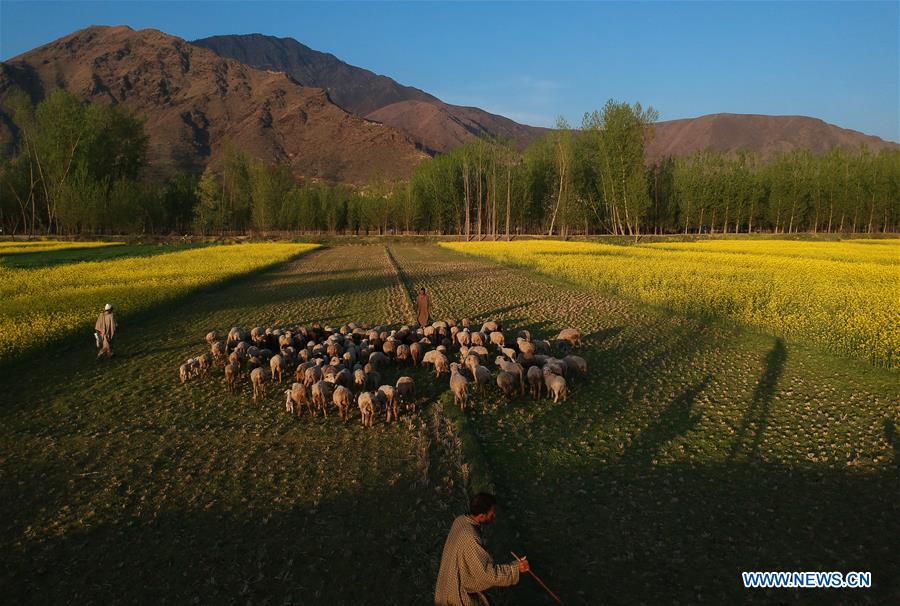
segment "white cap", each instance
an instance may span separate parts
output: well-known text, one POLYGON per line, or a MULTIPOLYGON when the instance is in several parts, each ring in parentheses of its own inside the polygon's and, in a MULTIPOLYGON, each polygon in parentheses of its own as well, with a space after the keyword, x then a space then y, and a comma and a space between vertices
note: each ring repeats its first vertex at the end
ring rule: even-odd
POLYGON ((104 306, 104 310, 107 311, 111 311, 112 309, 112 305, 109 303, 108 303, 104 306))

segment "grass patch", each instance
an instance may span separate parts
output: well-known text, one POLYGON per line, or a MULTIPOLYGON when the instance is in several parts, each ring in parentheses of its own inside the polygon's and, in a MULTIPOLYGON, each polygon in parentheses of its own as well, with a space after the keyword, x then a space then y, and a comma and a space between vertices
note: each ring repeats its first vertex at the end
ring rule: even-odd
MULTIPOLYGON (((495 393, 477 403, 473 423, 508 521, 512 543, 526 553, 540 575, 568 604, 803 602, 796 591, 746 593, 740 583, 740 570, 871 570, 883 583, 867 592, 832 591, 814 596, 818 603, 882 603, 893 590, 890 583, 899 561, 884 530, 892 525, 897 479, 896 401, 900 398, 895 373, 722 322, 711 323, 597 292, 563 280, 497 264, 444 249, 395 246, 394 257, 411 282, 428 287, 438 317, 469 317, 475 325, 488 318, 503 318, 509 340, 520 327, 546 338, 564 327, 577 327, 585 337, 579 354, 589 362, 590 377, 575 382, 568 402, 503 398, 495 393)), ((547 600, 525 583, 497 596, 502 604, 544 604, 547 600)))

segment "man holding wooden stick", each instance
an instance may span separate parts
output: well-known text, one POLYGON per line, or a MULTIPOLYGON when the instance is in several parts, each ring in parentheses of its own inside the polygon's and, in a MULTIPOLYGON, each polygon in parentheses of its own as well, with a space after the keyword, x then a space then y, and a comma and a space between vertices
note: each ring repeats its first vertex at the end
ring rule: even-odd
POLYGON ((481 533, 481 525, 492 523, 496 510, 496 498, 488 493, 478 493, 471 498, 468 515, 459 516, 454 520, 444 546, 435 593, 435 605, 440 606, 481 606, 490 605, 483 592, 492 587, 503 587, 518 584, 520 574, 530 570, 527 559, 523 558, 508 564, 495 564, 491 556, 484 548, 481 533))

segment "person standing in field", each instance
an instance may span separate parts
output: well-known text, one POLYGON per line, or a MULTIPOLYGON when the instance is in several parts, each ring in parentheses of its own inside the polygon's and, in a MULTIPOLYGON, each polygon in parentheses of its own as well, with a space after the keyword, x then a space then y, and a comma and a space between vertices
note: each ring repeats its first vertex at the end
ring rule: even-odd
POLYGON ((112 357, 113 355, 110 344, 117 328, 117 323, 114 317, 113 309, 111 304, 107 303, 98 318, 95 324, 95 337, 100 350, 97 355, 97 359, 104 357, 112 357))
POLYGON ((417 317, 417 321, 422 328, 431 324, 431 315, 432 311, 430 298, 426 293, 426 289, 422 287, 416 301, 417 317))
POLYGON ((483 592, 492 587, 503 587, 518 584, 520 573, 528 572, 530 568, 526 558, 507 564, 496 564, 483 546, 481 526, 493 522, 496 510, 496 498, 490 493, 477 493, 470 501, 468 515, 461 515, 454 520, 444 546, 435 591, 435 606, 482 606, 490 604, 483 592))

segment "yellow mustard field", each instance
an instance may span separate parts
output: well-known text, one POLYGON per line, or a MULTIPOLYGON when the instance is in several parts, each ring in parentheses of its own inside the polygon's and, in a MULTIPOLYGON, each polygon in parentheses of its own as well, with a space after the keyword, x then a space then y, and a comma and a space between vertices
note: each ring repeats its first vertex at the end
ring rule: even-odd
POLYGON ((0 242, 0 255, 5 255, 29 253, 49 252, 63 250, 101 248, 113 246, 121 246, 124 242, 69 242, 50 240, 39 240, 35 241, 6 241, 0 242))
POLYGON ((838 242, 765 241, 736 240, 724 241, 646 244, 631 246, 551 241, 441 243, 446 248, 528 268, 541 273, 681 312, 737 321, 783 336, 823 346, 831 352, 859 357, 879 366, 900 367, 900 239, 838 242))
POLYGON ((198 288, 238 275, 254 271, 316 248, 316 244, 270 243, 252 243, 192 249, 149 257, 138 257, 96 262, 84 262, 37 269, 10 269, 0 266, 0 364, 27 350, 78 330, 90 331, 97 316, 105 303, 110 302, 120 314, 130 314, 176 298, 198 288))

